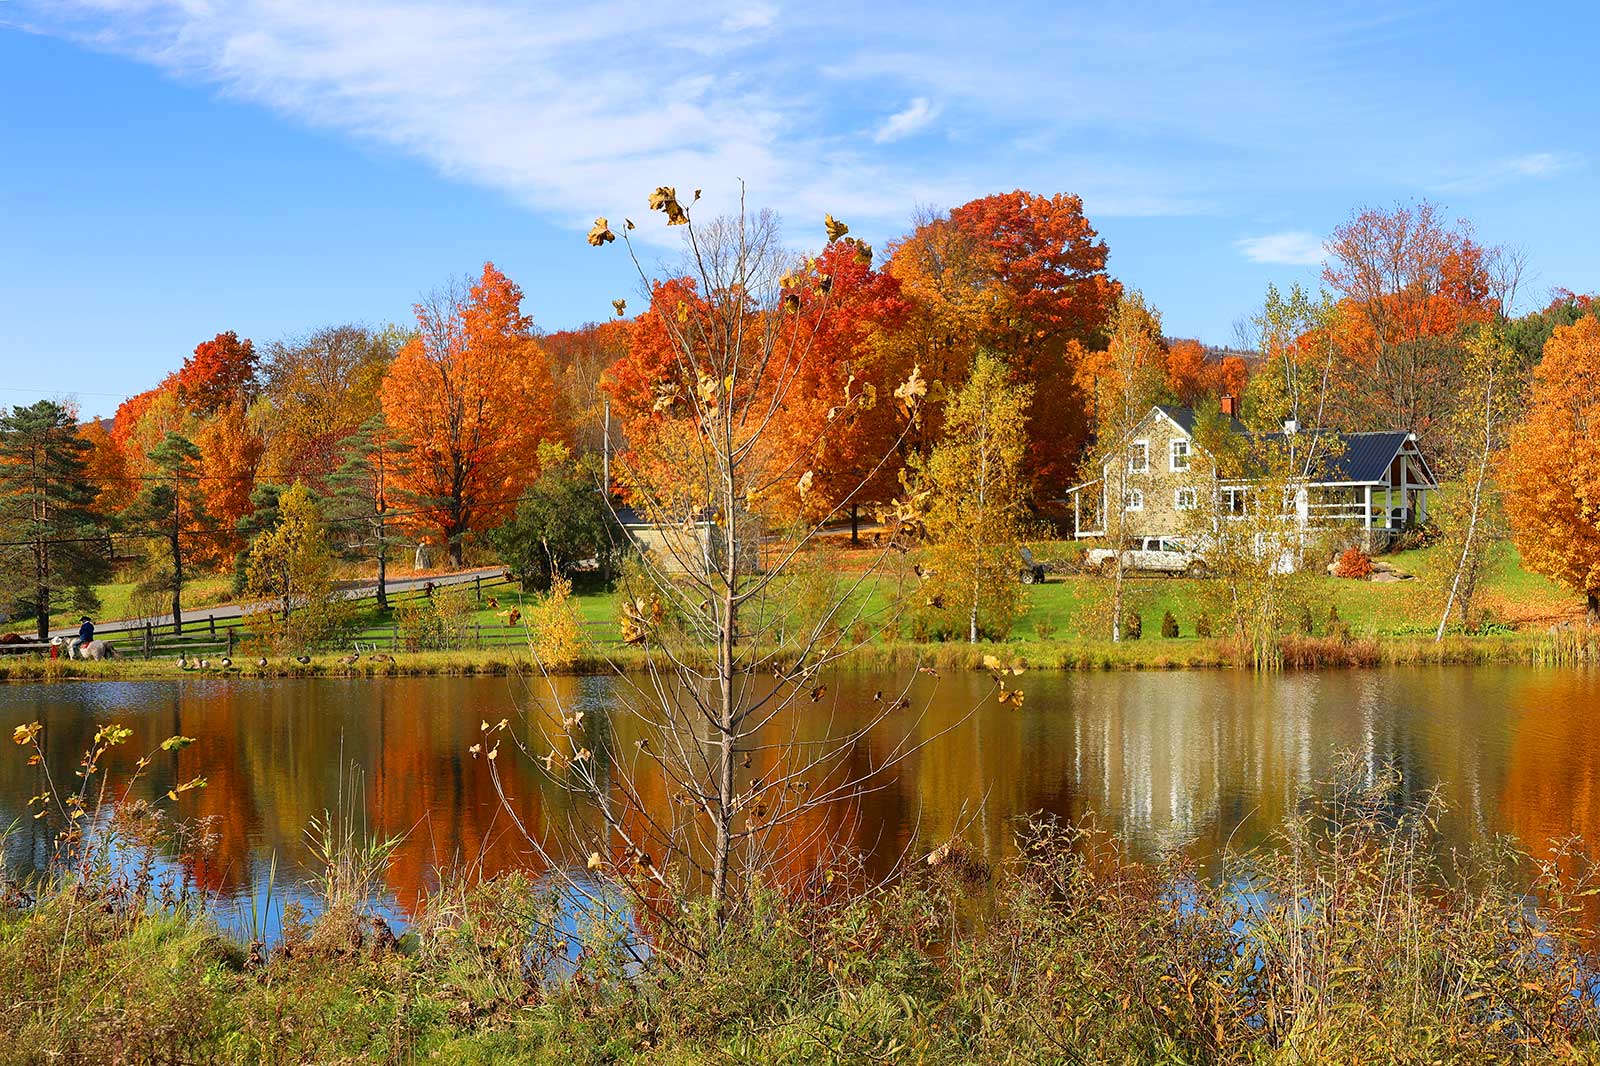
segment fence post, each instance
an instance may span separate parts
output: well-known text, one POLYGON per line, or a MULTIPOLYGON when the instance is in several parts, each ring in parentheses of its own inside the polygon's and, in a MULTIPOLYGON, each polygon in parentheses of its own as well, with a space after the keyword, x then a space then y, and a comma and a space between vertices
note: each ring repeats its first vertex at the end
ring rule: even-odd
POLYGON ((144 625, 143 644, 143 656, 145 660, 149 660, 152 655, 152 627, 151 622, 147 620, 144 625))
POLYGON ((213 615, 208 616, 209 635, 214 638, 216 634, 216 629, 215 616, 213 615))
POLYGON ((396 651, 400 651, 400 637, 398 623, 392 624, 392 631, 391 650, 396 651))
POLYGON ((474 580, 476 601, 481 607, 482 601, 482 574, 476 574, 474 580))
POLYGON ((481 650, 483 646, 482 641, 482 623, 475 623, 475 645, 478 650, 481 650))
POLYGON ((235 627, 227 627, 226 631, 227 643, 227 654, 231 659, 235 650, 235 627))

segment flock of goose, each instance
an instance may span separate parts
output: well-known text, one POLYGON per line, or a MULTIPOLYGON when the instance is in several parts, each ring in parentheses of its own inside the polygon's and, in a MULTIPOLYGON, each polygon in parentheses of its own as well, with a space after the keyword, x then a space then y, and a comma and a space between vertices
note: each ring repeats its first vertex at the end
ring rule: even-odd
MULTIPOLYGON (((234 660, 225 656, 215 660, 204 658, 190 658, 181 652, 174 662, 180 671, 202 671, 219 670, 225 673, 234 667, 234 660)), ((357 652, 336 659, 337 664, 347 668, 352 666, 363 657, 357 652)), ((376 663, 395 663, 394 657, 385 653, 374 653, 366 656, 368 661, 376 663)), ((303 654, 292 658, 294 662, 302 666, 309 665, 312 661, 311 657, 303 654)), ((266 669, 269 665, 269 660, 263 656, 254 661, 257 669, 266 669)))

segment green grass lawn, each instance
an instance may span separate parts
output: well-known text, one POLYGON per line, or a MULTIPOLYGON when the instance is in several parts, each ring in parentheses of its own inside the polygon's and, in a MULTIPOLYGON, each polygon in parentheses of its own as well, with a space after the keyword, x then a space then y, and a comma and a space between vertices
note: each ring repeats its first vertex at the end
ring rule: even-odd
MULTIPOLYGON (((1415 576, 1414 580, 1387 584, 1339 579, 1319 573, 1304 576, 1320 606, 1313 618, 1319 633, 1327 626, 1326 604, 1332 604, 1356 636, 1405 636, 1430 633, 1437 620, 1439 593, 1454 561, 1438 546, 1382 557, 1396 567, 1415 576)), ((1011 633, 1012 644, 1102 638, 1105 620, 1096 621, 1093 605, 1107 596, 1107 580, 1097 575, 1070 575, 1024 590, 1026 609, 1011 633)), ((1536 629, 1575 610, 1576 598, 1546 579, 1525 569, 1512 545, 1501 544, 1478 596, 1493 618, 1536 629)), ((1129 577, 1126 597, 1141 618, 1144 640, 1160 639, 1162 617, 1169 611, 1180 625, 1180 639, 1193 639, 1198 616, 1215 597, 1199 580, 1160 576, 1129 577)), ((516 608, 526 617, 538 597, 513 583, 486 586, 466 616, 469 648, 476 642, 477 628, 503 639, 508 610, 516 608)), ((618 592, 584 587, 574 598, 589 637, 600 642, 618 641, 618 592)), ((227 575, 206 575, 195 580, 185 591, 185 616, 203 624, 206 607, 233 599, 227 575)), ((348 640, 387 644, 395 631, 395 609, 379 610, 369 599, 360 605, 348 640)), ((893 619, 891 579, 872 580, 858 595, 866 623, 878 629, 893 619)), ((100 585, 101 620, 132 616, 132 583, 100 585)), ((1063 541, 1033 545, 1039 559, 1060 558, 1070 548, 1063 541)), ((68 625, 76 618, 75 612, 59 612, 53 623, 68 625)), ((471 585, 440 594, 473 598, 471 585)), ((415 602, 415 594, 406 594, 395 602, 415 602)), ((1221 633, 1213 607, 1214 632, 1221 633)))
MULTIPOLYGON (((217 574, 202 574, 185 583, 183 594, 183 607, 186 619, 192 611, 196 616, 203 618, 205 607, 228 603, 234 600, 231 575, 217 574)), ((94 616, 97 623, 135 618, 140 614, 134 603, 136 584, 132 582, 117 582, 95 586, 95 591, 102 604, 94 616)), ((76 622, 82 613, 76 609, 64 608, 52 612, 50 628, 66 627, 76 622)), ((166 613, 170 606, 170 598, 162 598, 159 613, 166 613)))

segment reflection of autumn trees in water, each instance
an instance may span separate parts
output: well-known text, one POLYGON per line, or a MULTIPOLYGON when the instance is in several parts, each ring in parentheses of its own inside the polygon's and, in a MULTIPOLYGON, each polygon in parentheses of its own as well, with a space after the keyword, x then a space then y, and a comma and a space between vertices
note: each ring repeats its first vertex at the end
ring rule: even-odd
MULTIPOLYGON (((1501 826, 1525 842, 1536 857, 1550 857, 1564 838, 1581 835, 1591 856, 1600 851, 1600 744, 1596 743, 1597 714, 1600 710, 1600 679, 1592 678, 1587 694, 1574 699, 1568 675, 1552 672, 1532 677, 1516 693, 1511 709, 1518 723, 1512 733, 1504 782, 1498 798, 1501 826)), ((1559 856, 1559 865, 1568 875, 1578 872, 1570 857, 1559 856)), ((1588 915, 1592 922, 1600 916, 1600 901, 1588 900, 1588 915)))
MULTIPOLYGON (((987 704, 849 809, 818 811, 771 846, 779 873, 799 873, 838 843, 865 852, 871 873, 884 872, 912 841, 936 845, 962 825, 970 842, 993 859, 1009 852, 1020 816, 1040 809, 1074 819, 1091 814, 1142 855, 1177 847, 1202 861, 1222 846, 1258 844, 1329 773, 1335 751, 1356 751, 1367 765, 1399 764, 1413 793, 1440 781, 1453 811, 1443 827, 1454 844, 1484 830, 1513 832, 1537 853, 1573 832, 1600 839, 1600 747, 1590 742, 1594 707, 1600 706, 1600 675, 1570 671, 1463 669, 1254 676, 1234 672, 1167 674, 1028 674, 1026 711, 987 704)), ((66 782, 98 726, 112 719, 132 726, 136 736, 106 761, 114 782, 166 737, 180 732, 198 741, 180 753, 159 753, 134 795, 152 800, 195 774, 207 776, 210 787, 183 796, 181 815, 216 819, 217 845, 189 867, 198 884, 223 893, 244 890, 270 854, 278 855, 280 881, 308 873, 304 829, 311 817, 339 806, 342 768, 355 767, 360 795, 347 804, 374 834, 405 833, 387 880, 402 908, 432 889, 441 866, 493 873, 538 861, 502 809, 485 764, 467 754, 485 722, 507 717, 540 755, 538 725, 520 714, 547 715, 540 688, 507 678, 386 681, 222 682, 0 687, 0 728, 41 719, 52 772, 66 782)), ((552 850, 600 843, 582 808, 507 744, 497 762, 517 815, 552 850)), ((879 764, 927 703, 914 740, 955 724, 988 688, 985 676, 956 674, 915 686, 915 705, 851 753, 848 773, 879 764)), ((585 709, 591 748, 599 754, 608 680, 558 679, 562 700, 585 709)), ((0 820, 9 823, 40 783, 16 752, 0 762, 0 820)), ((839 713, 870 713, 871 693, 888 679, 843 673, 834 684, 839 713)), ((48 828, 27 818, 7 846, 10 863, 38 863, 48 851, 48 828)), ((649 804, 671 804, 671 790, 648 777, 639 783, 649 804)), ((626 719, 617 722, 616 753, 631 756, 637 736, 626 719)))

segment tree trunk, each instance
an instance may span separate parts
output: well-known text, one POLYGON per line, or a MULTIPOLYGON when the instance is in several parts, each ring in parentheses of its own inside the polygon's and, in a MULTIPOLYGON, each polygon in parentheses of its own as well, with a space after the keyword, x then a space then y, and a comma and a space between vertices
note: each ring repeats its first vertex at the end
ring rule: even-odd
POLYGON ((969 619, 969 643, 976 644, 978 640, 978 624, 979 602, 981 594, 981 572, 975 568, 974 583, 972 594, 972 601, 969 619))
POLYGON ((182 635, 181 599, 181 592, 183 584, 183 570, 179 535, 175 531, 170 541, 174 567, 171 606, 173 635, 182 635))
POLYGON ((41 641, 48 640, 48 635, 50 611, 50 598, 48 586, 41 584, 37 590, 38 613, 37 618, 37 638, 41 641))
POLYGON ((377 559, 378 566, 376 596, 377 605, 379 609, 388 609, 388 603, 386 589, 386 569, 387 553, 386 549, 381 549, 378 554, 377 559))
POLYGON ((724 497, 727 554, 723 563, 725 583, 722 601, 722 626, 718 635, 718 669, 720 688, 720 705, 718 709, 719 750, 716 782, 717 798, 713 871, 713 900, 719 907, 718 922, 726 922, 729 872, 732 846, 732 822, 735 816, 736 702, 734 688, 734 659, 737 630, 737 520, 736 503, 730 483, 724 497))
POLYGON ((1600 593, 1591 592, 1587 594, 1586 607, 1586 619, 1590 625, 1600 625, 1600 593))
POLYGON ((859 530, 859 503, 851 503, 851 542, 854 547, 860 545, 859 530))

